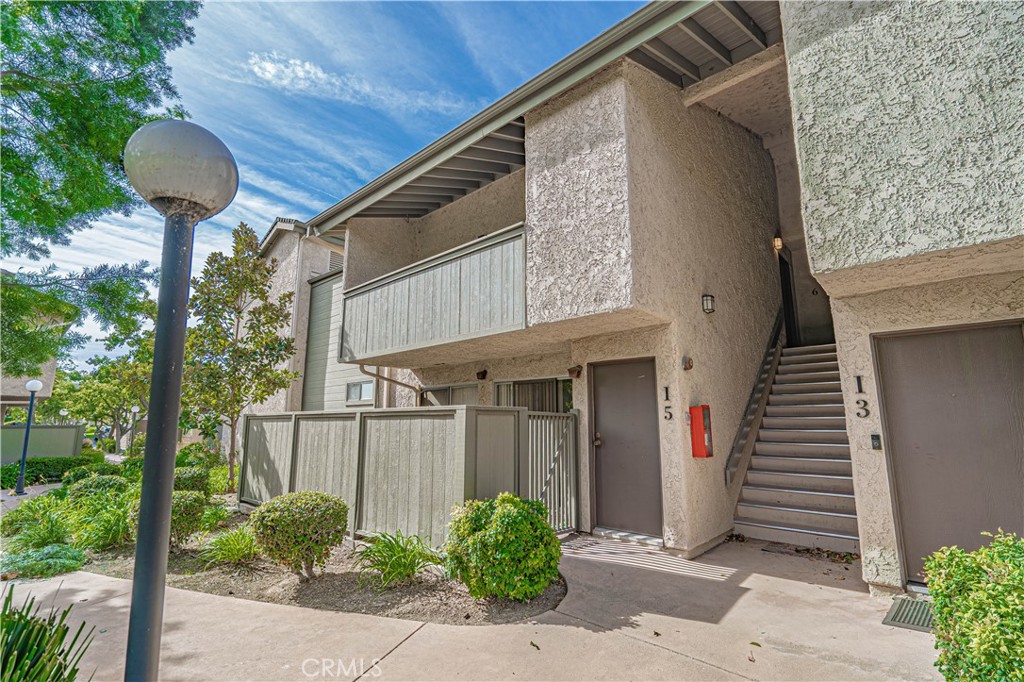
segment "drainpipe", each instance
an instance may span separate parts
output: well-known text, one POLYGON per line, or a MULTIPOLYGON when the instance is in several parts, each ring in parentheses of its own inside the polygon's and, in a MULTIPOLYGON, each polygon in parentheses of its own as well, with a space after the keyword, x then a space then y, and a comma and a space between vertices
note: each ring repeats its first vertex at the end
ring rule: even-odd
POLYGON ((399 381, 383 374, 369 371, 364 364, 359 364, 358 366, 361 373, 368 376, 381 380, 388 383, 394 384, 413 391, 416 397, 416 404, 419 405, 419 388, 410 384, 399 381))

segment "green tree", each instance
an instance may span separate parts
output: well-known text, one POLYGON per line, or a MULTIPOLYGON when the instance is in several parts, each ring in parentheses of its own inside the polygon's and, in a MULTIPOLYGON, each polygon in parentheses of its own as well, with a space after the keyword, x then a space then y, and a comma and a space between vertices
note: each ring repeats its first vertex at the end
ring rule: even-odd
POLYGON ((293 294, 289 292, 277 297, 272 294, 272 279, 278 267, 276 260, 265 261, 259 254, 259 242, 255 232, 243 222, 233 232, 233 250, 229 255, 217 252, 210 255, 199 278, 193 280, 190 313, 196 324, 188 331, 186 344, 184 402, 188 413, 216 415, 229 429, 228 461, 229 465, 229 488, 234 489, 238 421, 248 407, 263 402, 276 392, 287 387, 297 375, 281 367, 295 352, 294 339, 283 334, 290 321, 290 310, 293 294))
MULTIPOLYGON (((0 205, 0 257, 23 256, 36 261, 50 255, 50 245, 67 245, 72 235, 106 213, 118 212, 128 216, 140 203, 131 190, 121 162, 122 149, 135 128, 159 117, 159 108, 178 99, 165 58, 169 51, 194 39, 190 23, 198 14, 201 3, 122 0, 115 2, 63 2, 30 0, 2 0, 0 31, 4 48, 0 56, 0 153, 2 157, 0 205)), ((146 262, 131 265, 107 265, 58 276, 52 266, 35 272, 4 272, 0 292, 3 315, 0 356, 3 372, 10 376, 35 374, 42 363, 82 345, 87 337, 68 331, 90 315, 122 336, 138 328, 141 318, 133 307, 140 291, 155 279, 146 262)), ((174 104, 163 116, 186 116, 184 109, 174 104)))
MULTIPOLYGON (((0 75, 2 107, 2 219, 4 227, 0 245, 2 255, 22 254, 37 258, 49 255, 48 244, 67 244, 71 235, 105 213, 115 211, 127 214, 138 204, 123 169, 121 154, 127 139, 138 127, 159 117, 154 113, 162 103, 179 99, 165 58, 168 51, 193 40, 194 30, 188 23, 197 16, 201 3, 122 0, 115 2, 69 2, 4 0, 0 30, 4 47, 0 75)), ((168 113, 181 116, 185 113, 178 107, 168 113)))
POLYGON ((132 406, 140 406, 139 420, 145 416, 148 409, 151 356, 139 358, 134 353, 117 357, 94 357, 89 362, 95 368, 79 380, 75 391, 69 395, 67 408, 72 416, 100 425, 110 425, 119 453, 121 438, 131 425, 132 414, 130 410, 132 406))

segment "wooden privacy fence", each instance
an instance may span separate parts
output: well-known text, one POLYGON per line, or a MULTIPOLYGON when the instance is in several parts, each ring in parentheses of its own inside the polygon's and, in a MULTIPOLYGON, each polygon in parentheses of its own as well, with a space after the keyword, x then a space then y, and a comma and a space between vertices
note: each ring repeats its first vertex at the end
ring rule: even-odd
POLYGON ((577 414, 532 413, 522 408, 455 406, 443 407, 325 412, 300 412, 246 417, 243 426, 243 454, 238 499, 256 505, 289 491, 318 490, 340 496, 350 504, 349 526, 360 533, 395 532, 416 533, 438 547, 446 537, 451 508, 469 499, 485 499, 507 491, 544 501, 550 511, 551 524, 560 531, 577 528, 577 414))
MULTIPOLYGON (((68 457, 81 455, 85 427, 83 424, 67 425, 51 425, 37 424, 32 426, 29 438, 28 457, 68 457)), ((25 426, 4 426, 0 431, 0 463, 6 465, 20 460, 24 444, 25 426)))

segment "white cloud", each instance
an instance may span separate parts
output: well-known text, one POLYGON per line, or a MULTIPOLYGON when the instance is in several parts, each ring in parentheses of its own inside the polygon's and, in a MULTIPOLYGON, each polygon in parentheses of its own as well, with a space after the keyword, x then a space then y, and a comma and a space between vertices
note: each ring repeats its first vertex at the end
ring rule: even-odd
POLYGON ((250 53, 247 62, 248 69, 260 81, 287 92, 298 93, 373 108, 393 114, 432 113, 447 115, 462 115, 481 108, 481 102, 468 100, 446 91, 431 92, 401 89, 382 82, 372 82, 357 75, 333 73, 310 61, 286 57, 275 51, 260 53, 250 53))

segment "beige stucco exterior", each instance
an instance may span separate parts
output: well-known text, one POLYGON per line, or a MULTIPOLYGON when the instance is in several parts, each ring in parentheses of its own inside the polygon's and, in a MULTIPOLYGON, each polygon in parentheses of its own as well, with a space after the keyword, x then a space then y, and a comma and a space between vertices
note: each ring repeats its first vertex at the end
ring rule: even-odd
POLYGON ((902 564, 872 343, 872 334, 1024 318, 1024 121, 1019 114, 1024 95, 1024 41, 1018 28, 1024 16, 1022 3, 942 2, 894 3, 784 2, 782 12, 800 172, 804 223, 812 270, 830 294, 850 442, 865 580, 878 590, 902 590, 906 576, 902 564), (882 450, 871 449, 871 434, 882 435, 882 450), (858 409, 856 400, 867 400, 866 410, 858 409), (863 393, 857 393, 857 377, 861 378, 863 393))

